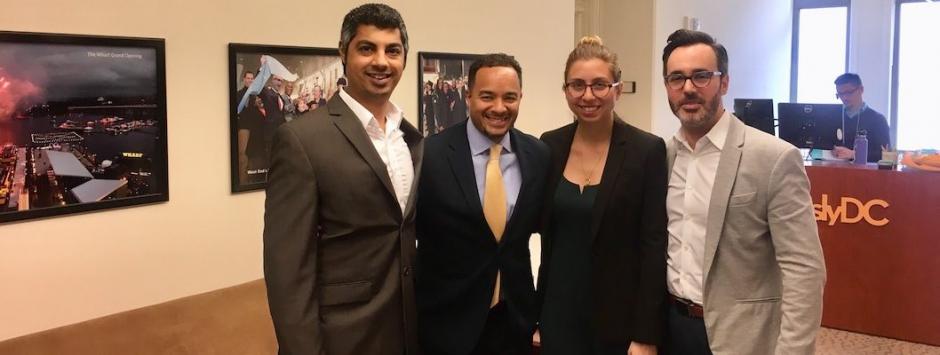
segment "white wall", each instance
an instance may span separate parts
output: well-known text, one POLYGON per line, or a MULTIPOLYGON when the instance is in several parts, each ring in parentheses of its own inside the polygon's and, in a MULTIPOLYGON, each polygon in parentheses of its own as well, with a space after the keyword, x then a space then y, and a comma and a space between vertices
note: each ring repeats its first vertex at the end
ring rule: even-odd
MULTIPOLYGON (((0 340, 261 278, 262 192, 230 194, 227 47, 228 42, 328 47, 337 45, 342 16, 361 1, 280 1, 276 7, 254 1, 207 2, 184 0, 91 0, 87 1, 37 0, 4 7, 0 15, 1 30, 153 37, 166 38, 170 202, 161 204, 0 225, 0 340)), ((573 0, 433 2, 402 0, 388 2, 403 13, 411 38, 410 62, 393 97, 414 123, 417 111, 416 56, 418 51, 482 53, 502 50, 515 56, 524 68, 524 98, 518 126, 534 135, 571 121, 558 84, 573 32, 573 0)))
POLYGON ((886 116, 890 115, 891 75, 891 66, 893 54, 893 32, 894 0, 853 0, 851 6, 850 19, 849 60, 848 71, 858 73, 861 77, 865 88, 864 97, 867 104, 872 108, 886 116))
POLYGON ((653 34, 653 0, 626 1, 618 0, 601 0, 599 12, 599 34, 604 40, 606 45, 617 54, 622 71, 622 81, 636 81, 636 94, 623 94, 614 109, 624 120, 641 129, 649 131, 651 127, 651 102, 654 91, 661 90, 660 80, 651 82, 649 71, 653 64, 649 54, 653 50, 652 43, 648 40, 653 34))

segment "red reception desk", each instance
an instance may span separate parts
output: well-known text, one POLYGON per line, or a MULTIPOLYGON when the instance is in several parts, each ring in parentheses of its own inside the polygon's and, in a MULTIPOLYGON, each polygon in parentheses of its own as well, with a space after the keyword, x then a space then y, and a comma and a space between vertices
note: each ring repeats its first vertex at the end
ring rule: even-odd
POLYGON ((811 192, 828 273, 824 297, 823 325, 828 327, 940 346, 940 173, 913 171, 878 170, 874 165, 856 166, 844 163, 816 163, 807 163, 806 170, 811 182, 811 192))

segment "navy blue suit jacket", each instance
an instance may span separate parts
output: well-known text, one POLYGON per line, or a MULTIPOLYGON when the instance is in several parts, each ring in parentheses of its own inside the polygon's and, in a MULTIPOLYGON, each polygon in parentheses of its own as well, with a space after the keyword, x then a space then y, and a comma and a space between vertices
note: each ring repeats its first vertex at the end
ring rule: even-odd
POLYGON ((416 265, 416 293, 419 317, 419 338, 424 354, 469 354, 475 346, 485 326, 498 269, 501 273, 502 299, 519 332, 533 333, 538 311, 531 268, 528 242, 539 223, 549 161, 549 151, 546 145, 534 137, 514 129, 509 132, 512 146, 520 164, 522 179, 519 195, 501 240, 498 244, 486 222, 477 189, 467 133, 467 120, 426 139, 416 207, 418 247, 416 265))

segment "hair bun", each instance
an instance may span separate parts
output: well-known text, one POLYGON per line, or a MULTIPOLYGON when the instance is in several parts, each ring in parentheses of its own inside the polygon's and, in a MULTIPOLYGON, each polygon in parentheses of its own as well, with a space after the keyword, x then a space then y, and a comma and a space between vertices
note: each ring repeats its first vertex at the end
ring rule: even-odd
POLYGON ((585 36, 580 39, 578 43, 578 46, 587 46, 592 45, 603 46, 603 42, 601 38, 599 36, 595 35, 591 35, 589 36, 585 36))

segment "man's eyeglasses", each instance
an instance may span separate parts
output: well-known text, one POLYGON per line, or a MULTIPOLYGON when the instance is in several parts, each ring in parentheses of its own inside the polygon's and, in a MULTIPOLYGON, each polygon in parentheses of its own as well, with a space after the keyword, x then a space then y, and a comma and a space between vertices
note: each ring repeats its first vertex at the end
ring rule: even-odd
POLYGON ((574 81, 563 84, 563 87, 568 94, 574 97, 580 97, 584 95, 589 87, 595 97, 605 97, 610 93, 611 89, 622 84, 620 83, 604 83, 600 82, 596 83, 588 84, 582 81, 574 81))
POLYGON ((700 71, 693 73, 690 77, 680 73, 675 73, 667 75, 664 78, 666 85, 671 89, 677 90, 683 88, 687 80, 691 80, 694 86, 698 88, 703 88, 709 85, 711 80, 715 76, 719 76, 723 73, 719 71, 700 71))
POLYGON ((858 91, 860 87, 855 87, 854 89, 843 92, 837 92, 835 95, 837 99, 841 99, 851 95, 858 91))

